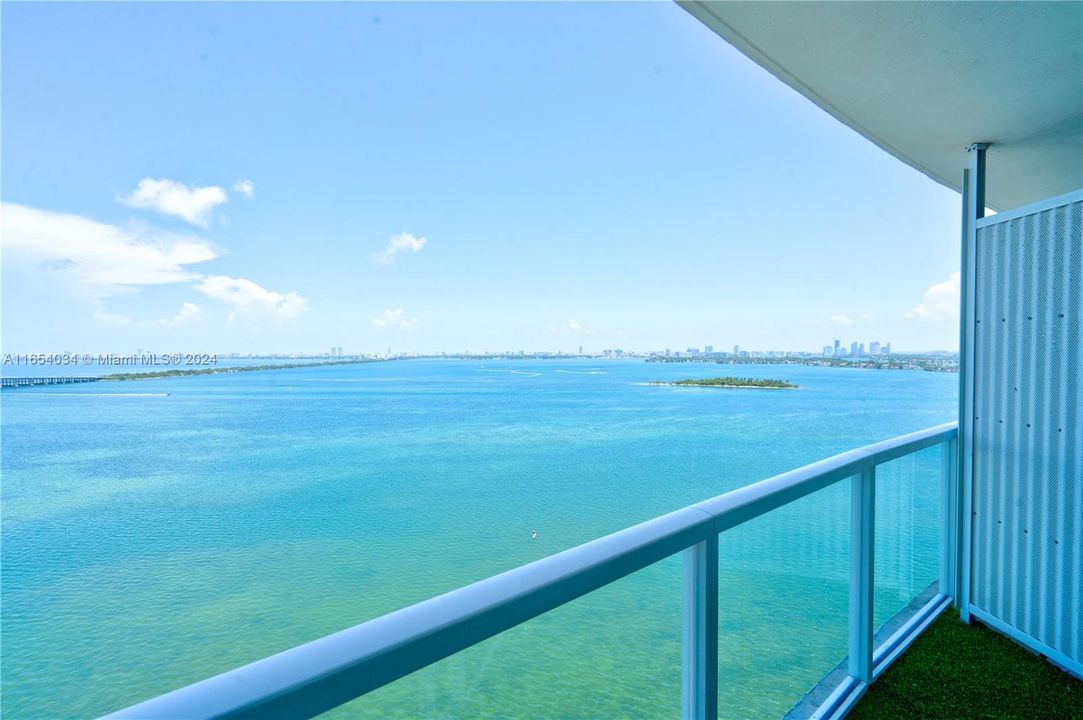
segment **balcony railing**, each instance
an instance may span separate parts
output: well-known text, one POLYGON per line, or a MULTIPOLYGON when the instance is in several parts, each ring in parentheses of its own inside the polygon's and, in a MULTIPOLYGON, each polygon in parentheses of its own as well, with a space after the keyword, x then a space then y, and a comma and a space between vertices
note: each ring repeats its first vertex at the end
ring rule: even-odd
POLYGON ((110 718, 203 718, 314 717, 682 551, 684 556, 683 607, 682 713, 685 718, 716 718, 718 713, 718 541, 720 533, 845 480, 851 480, 849 631, 848 673, 813 714, 818 718, 843 715, 867 686, 952 599, 958 582, 958 545, 957 423, 949 423, 857 449, 760 481, 481 581, 113 713, 110 718), (941 444, 939 591, 892 635, 875 648, 873 614, 876 471, 879 465, 941 444))

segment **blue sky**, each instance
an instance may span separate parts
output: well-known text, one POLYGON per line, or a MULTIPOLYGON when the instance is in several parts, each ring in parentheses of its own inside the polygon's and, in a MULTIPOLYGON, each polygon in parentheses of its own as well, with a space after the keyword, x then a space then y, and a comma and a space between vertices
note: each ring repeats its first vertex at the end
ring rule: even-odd
POLYGON ((729 347, 817 350, 832 340, 891 341, 896 349, 956 349, 959 197, 879 150, 759 68, 672 3, 522 4, 5 3, 2 9, 3 346, 5 352, 128 352, 138 347, 183 351, 321 351, 338 344, 347 352, 468 350, 729 347))

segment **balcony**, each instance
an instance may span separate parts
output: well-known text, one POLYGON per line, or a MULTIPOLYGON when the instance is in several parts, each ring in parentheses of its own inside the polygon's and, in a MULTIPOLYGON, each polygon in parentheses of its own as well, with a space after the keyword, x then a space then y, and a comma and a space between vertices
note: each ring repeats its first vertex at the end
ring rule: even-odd
MULTIPOLYGON (((676 594, 673 637, 659 637, 658 676, 624 684, 621 691, 658 694, 688 719, 743 713, 764 684, 790 683, 793 716, 842 717, 852 710, 874 683, 949 606, 957 607, 963 622, 979 621, 1074 674, 1083 674, 1083 566, 1079 549, 1083 502, 1080 453, 1083 191, 1083 102, 1079 84, 1083 14, 1078 3, 786 4, 688 2, 690 12, 761 65, 881 148, 962 194, 961 253, 962 295, 959 421, 885 441, 774 476, 117 712, 113 718, 300 717, 317 715, 396 683, 410 675, 576 601, 595 597, 643 570, 680 567, 651 577, 658 592, 635 597, 638 603, 666 602, 666 591, 676 594), (732 593, 757 593, 787 639, 759 637, 765 671, 748 678, 747 668, 727 667, 728 628, 741 621, 725 612, 732 593), (838 505, 823 527, 805 529, 849 550, 846 566, 819 566, 823 558, 804 547, 776 547, 757 523, 799 522, 804 501, 838 505), (733 575, 726 563, 737 554, 764 563, 812 565, 791 586, 771 586, 780 573, 733 575), (819 678, 788 674, 779 646, 819 653, 828 665, 819 678), (822 602, 822 624, 806 628, 786 623, 787 595, 801 590, 803 602, 822 602), (900 562, 900 549, 910 541, 918 561, 900 562), (1005 211, 985 218, 987 206, 1005 211)), ((580 631, 582 642, 605 642, 591 630, 621 628, 624 616, 605 615, 580 631)), ((620 659, 603 671, 620 676, 620 659)), ((591 714, 589 706, 565 714, 591 714)))

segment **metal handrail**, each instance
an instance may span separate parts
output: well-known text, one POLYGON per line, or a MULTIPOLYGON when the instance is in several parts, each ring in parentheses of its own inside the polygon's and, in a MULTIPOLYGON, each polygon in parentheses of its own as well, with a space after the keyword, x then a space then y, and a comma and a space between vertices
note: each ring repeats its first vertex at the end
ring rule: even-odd
POLYGON ((709 638, 717 633, 717 581, 717 534, 844 479, 873 470, 879 464, 956 438, 957 423, 949 423, 840 454, 732 491, 458 589, 115 712, 108 719, 310 717, 326 711, 642 569, 682 550, 689 550, 685 581, 686 715, 714 716, 717 650, 709 638))

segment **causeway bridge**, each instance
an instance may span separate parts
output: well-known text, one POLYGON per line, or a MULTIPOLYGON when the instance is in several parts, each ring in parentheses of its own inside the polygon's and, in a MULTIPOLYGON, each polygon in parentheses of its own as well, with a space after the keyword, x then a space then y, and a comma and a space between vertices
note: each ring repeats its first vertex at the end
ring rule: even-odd
POLYGON ((0 378, 0 387, 6 388, 32 386, 67 384, 99 381, 99 377, 81 377, 72 376, 68 377, 6 377, 0 378))

